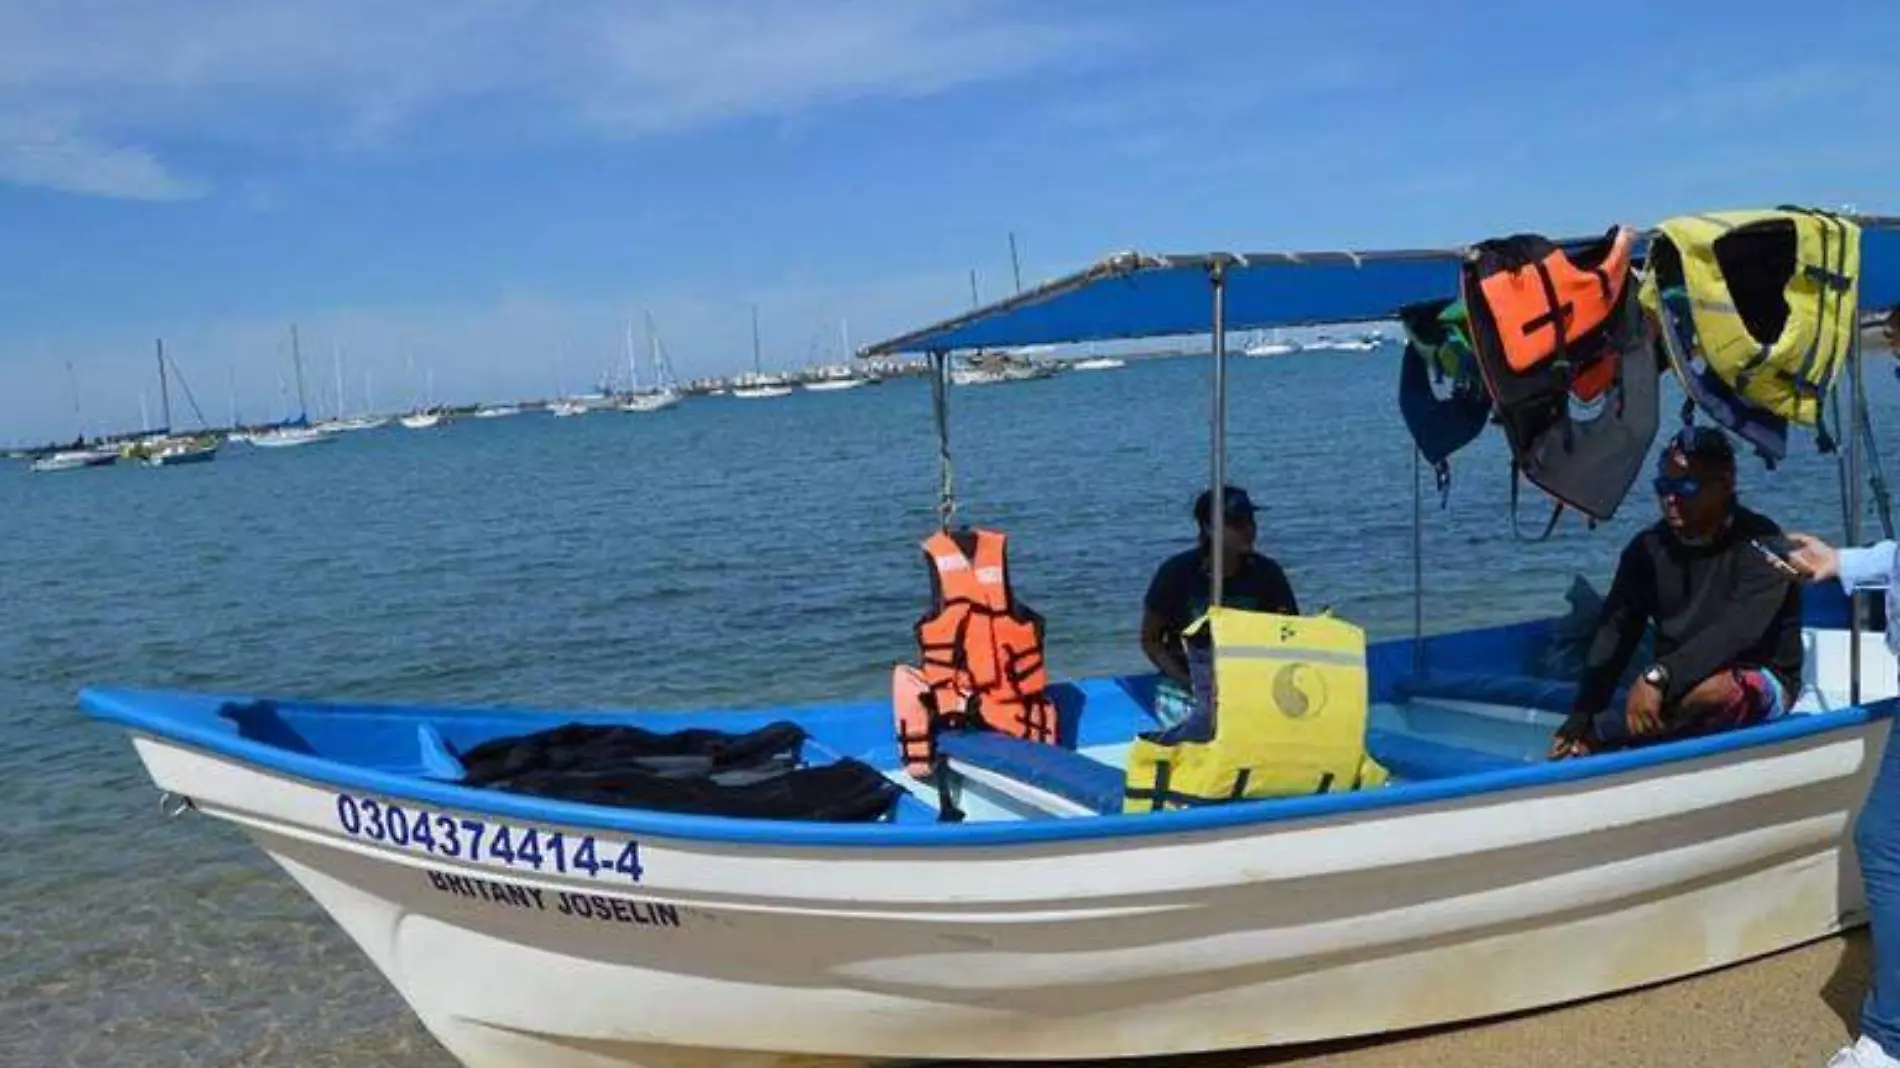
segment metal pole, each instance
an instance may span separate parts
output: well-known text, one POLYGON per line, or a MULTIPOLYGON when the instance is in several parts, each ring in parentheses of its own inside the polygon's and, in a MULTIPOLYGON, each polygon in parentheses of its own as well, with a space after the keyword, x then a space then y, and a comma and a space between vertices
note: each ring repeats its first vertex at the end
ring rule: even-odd
POLYGON ((1225 292, 1224 264, 1216 260, 1210 270, 1212 293, 1212 347, 1213 367, 1211 433, 1211 481, 1209 518, 1211 523, 1210 607, 1220 606, 1224 592, 1225 448, 1226 381, 1225 292))
POLYGON ((940 474, 939 493, 939 529, 946 533, 950 531, 955 512, 953 473, 949 442, 947 407, 948 375, 948 360, 946 352, 935 351, 928 353, 931 369, 933 420, 938 437, 940 474))
POLYGON ((1009 233, 1009 240, 1015 289, 1016 294, 1021 294, 1021 285, 1020 270, 1015 233, 1013 231, 1009 233))
POLYGON ((1413 494, 1412 549, 1414 612, 1413 670, 1415 674, 1423 674, 1425 660, 1423 638, 1422 539, 1422 454, 1416 447, 1412 450, 1413 462, 1413 494))
MULTIPOLYGON (((1861 511, 1861 412, 1864 384, 1862 373, 1857 312, 1848 352, 1848 369, 1854 404, 1849 405, 1847 439, 1847 520, 1846 541, 1849 545, 1860 545, 1861 511)), ((1861 673, 1861 598, 1858 592, 1849 590, 1850 649, 1850 705, 1860 705, 1861 673)))

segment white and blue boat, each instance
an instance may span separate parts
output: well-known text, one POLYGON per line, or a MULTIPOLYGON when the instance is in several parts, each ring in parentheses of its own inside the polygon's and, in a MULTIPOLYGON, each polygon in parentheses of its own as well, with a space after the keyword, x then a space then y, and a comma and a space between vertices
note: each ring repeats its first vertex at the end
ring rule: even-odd
MULTIPOLYGON (((1418 633, 1369 647, 1370 750, 1394 775, 1383 789, 1123 815, 1123 759, 1136 733, 1154 728, 1151 675, 1058 682, 1058 744, 975 735, 952 744, 941 794, 904 774, 886 701, 689 713, 404 707, 100 687, 81 693, 87 713, 122 726, 172 813, 193 810, 240 826, 352 937, 445 1048, 469 1068, 760 1067, 932 1059, 1089 1059, 1268 1046, 1419 1028, 1562 1003, 1718 968, 1826 936, 1860 922, 1863 904, 1850 833, 1900 700, 1893 660, 1842 595, 1817 585, 1805 597, 1806 674, 1792 716, 1730 733, 1552 763, 1544 755, 1571 686, 1529 671, 1552 631, 1550 619, 1443 634, 1418 633), (562 800, 467 782, 467 758, 482 743, 576 722, 746 734, 796 728, 782 752, 806 770, 871 768, 892 797, 878 820, 778 819, 562 800), (966 818, 942 820, 944 798, 966 818)), ((1397 306, 1454 292, 1461 249, 1426 252, 1160 257, 1127 253, 1013 298, 865 350, 866 357, 929 352, 940 431, 951 351, 1206 333, 1213 308, 1217 485, 1226 331, 1389 320, 1397 306)), ((1900 304, 1900 220, 1863 218, 1863 302, 1900 304)))

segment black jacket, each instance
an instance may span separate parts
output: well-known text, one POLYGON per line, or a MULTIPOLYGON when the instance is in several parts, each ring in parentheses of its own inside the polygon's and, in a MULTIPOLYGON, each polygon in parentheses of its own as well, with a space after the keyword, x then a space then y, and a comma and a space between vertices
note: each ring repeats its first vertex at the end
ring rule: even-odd
POLYGON ((1736 505, 1728 528, 1705 546, 1682 544, 1661 521, 1639 533, 1623 551, 1586 657, 1573 712, 1591 715, 1604 710, 1647 624, 1654 622, 1657 660, 1669 670, 1670 682, 1663 695, 1665 709, 1671 708, 1694 687, 1724 666, 1744 664, 1771 670, 1790 694, 1799 690, 1803 659, 1800 586, 1777 570, 1749 545, 1750 539, 1779 535, 1781 529, 1766 517, 1736 505))

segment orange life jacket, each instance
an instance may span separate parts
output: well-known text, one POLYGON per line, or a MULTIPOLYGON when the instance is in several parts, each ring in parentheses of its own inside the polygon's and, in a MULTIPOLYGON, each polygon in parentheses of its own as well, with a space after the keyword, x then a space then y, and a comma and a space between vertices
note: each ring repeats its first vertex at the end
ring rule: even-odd
POLYGON ((917 670, 900 666, 894 681, 894 704, 901 754, 908 770, 918 776, 928 774, 934 755, 934 728, 943 722, 980 722, 989 728, 1027 741, 1056 741, 1056 709, 1048 696, 1043 646, 1044 622, 1038 614, 1014 601, 1007 577, 1006 538, 1001 532, 976 529, 974 553, 968 556, 954 538, 940 531, 921 543, 933 575, 934 608, 914 626, 923 661, 917 670))
MULTIPOLYGON (((1635 234, 1631 228, 1618 226, 1599 241, 1579 251, 1574 259, 1565 250, 1537 235, 1520 235, 1487 245, 1515 245, 1513 256, 1486 256, 1490 249, 1480 246, 1476 267, 1480 290, 1508 366, 1521 375, 1568 347, 1568 343, 1597 328, 1611 317, 1628 282, 1635 234)), ((1608 386, 1607 374, 1584 399, 1592 399, 1608 386)))
POLYGON ((1513 524, 1516 520, 1517 475, 1521 474, 1559 502, 1546 537, 1566 504, 1598 521, 1611 519, 1639 475, 1658 426, 1660 368, 1637 297, 1632 261, 1635 231, 1619 225, 1595 240, 1565 248, 1537 234, 1521 234, 1475 244, 1461 271, 1461 291, 1470 321, 1472 353, 1512 452, 1513 524))

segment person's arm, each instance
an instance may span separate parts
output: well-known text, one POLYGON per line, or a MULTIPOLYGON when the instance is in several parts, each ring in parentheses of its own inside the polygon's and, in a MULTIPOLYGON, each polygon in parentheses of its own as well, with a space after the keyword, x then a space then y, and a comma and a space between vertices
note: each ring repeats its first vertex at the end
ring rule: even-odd
POLYGON ((1284 570, 1277 562, 1269 561, 1269 573, 1267 603, 1267 611, 1283 615, 1299 615, 1300 611, 1297 600, 1289 580, 1284 570))
POLYGON ((1896 542, 1889 540, 1865 548, 1843 548, 1837 551, 1838 563, 1838 579, 1843 589, 1851 593, 1857 590, 1884 589, 1892 583, 1896 565, 1896 542))
POLYGON ((1744 544, 1733 550, 1739 554, 1724 612, 1715 622, 1684 641, 1677 649, 1657 659, 1670 673, 1662 695, 1663 708, 1670 709, 1719 668, 1758 642, 1774 623, 1788 595, 1791 580, 1744 544))
POLYGON ((1140 632, 1140 642, 1143 652, 1161 674, 1185 686, 1191 685, 1191 677, 1185 657, 1171 621, 1179 616, 1177 602, 1183 595, 1173 569, 1165 564, 1155 572, 1144 598, 1144 608, 1140 632))
POLYGON ((1595 630, 1587 651, 1571 713, 1572 723, 1588 719, 1605 710, 1629 659, 1642 639, 1649 614, 1649 602, 1645 592, 1651 587, 1649 567, 1638 540, 1631 542, 1620 557, 1612 582, 1600 609, 1595 630))
POLYGON ((1150 609, 1144 609, 1141 630, 1141 646, 1150 661, 1162 675, 1186 686, 1191 686, 1191 677, 1186 660, 1165 617, 1150 609))

